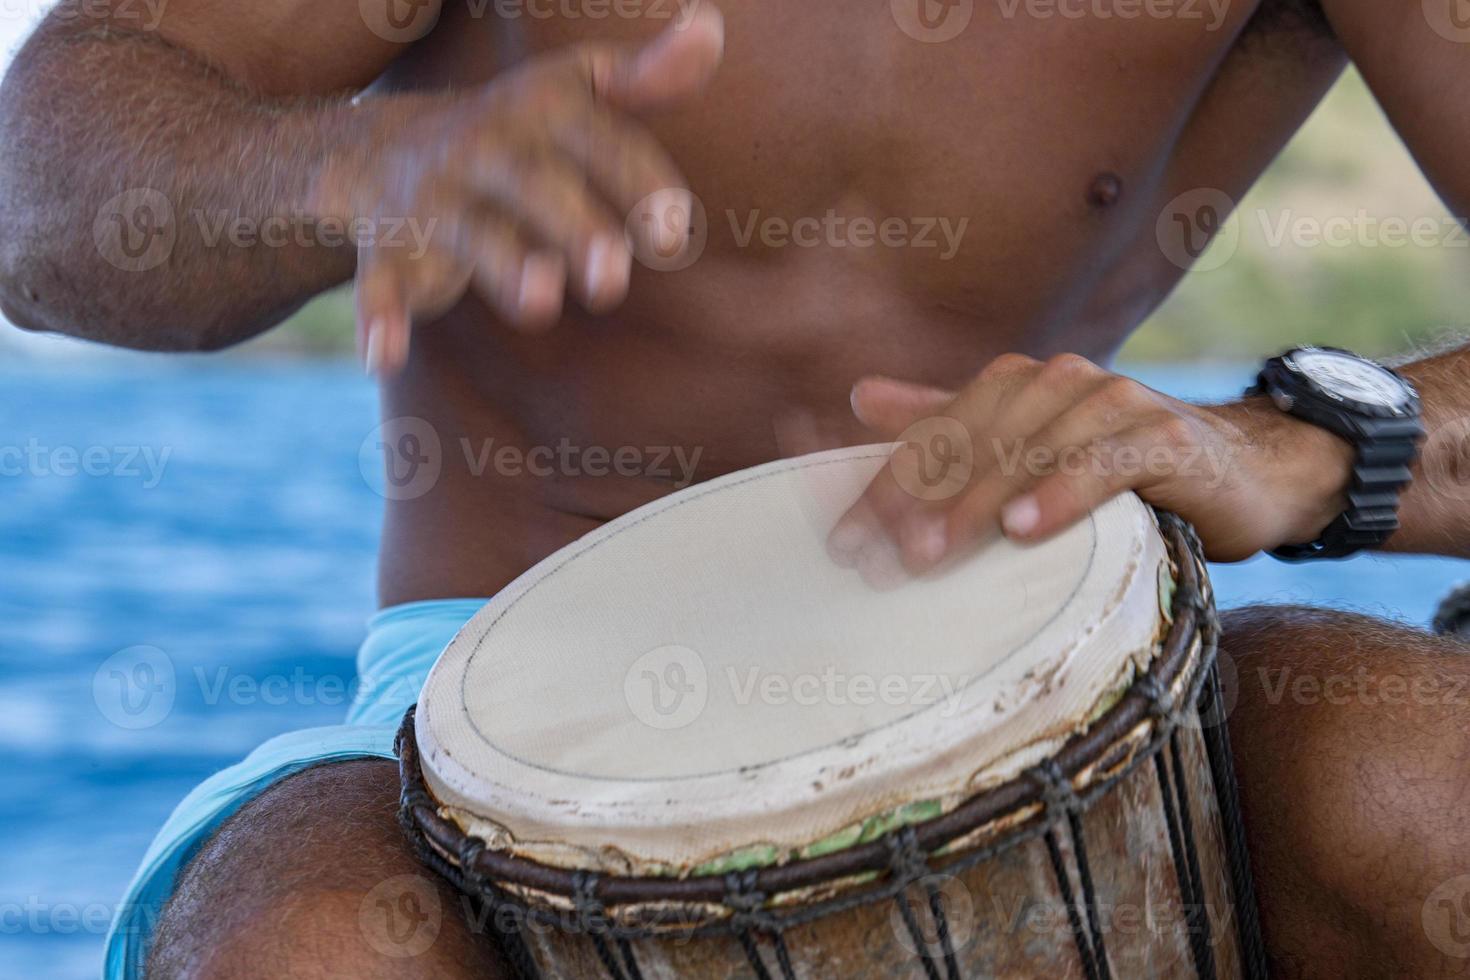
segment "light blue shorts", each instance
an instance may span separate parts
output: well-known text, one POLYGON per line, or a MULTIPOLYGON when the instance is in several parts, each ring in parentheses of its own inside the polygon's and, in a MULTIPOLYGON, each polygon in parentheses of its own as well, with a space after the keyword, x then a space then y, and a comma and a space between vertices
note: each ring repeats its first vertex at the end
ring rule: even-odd
POLYGON ((239 763, 207 779, 178 805, 150 846, 119 907, 107 939, 104 966, 105 980, 137 980, 142 977, 155 925, 175 886, 176 878, 211 834, 238 809, 277 781, 318 763, 365 757, 394 758, 393 741, 405 711, 416 702, 428 672, 454 635, 486 602, 482 598, 411 603, 385 609, 370 620, 368 635, 357 654, 358 688, 344 725, 291 732, 266 742, 239 763))

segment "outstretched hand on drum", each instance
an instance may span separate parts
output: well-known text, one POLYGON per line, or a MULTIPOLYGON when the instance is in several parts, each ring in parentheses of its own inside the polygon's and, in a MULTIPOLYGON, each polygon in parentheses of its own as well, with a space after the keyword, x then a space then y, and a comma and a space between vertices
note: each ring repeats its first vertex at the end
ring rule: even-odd
POLYGON ((999 533, 1020 544, 1041 540, 1064 530, 1119 493, 1132 490, 1151 504, 1175 512, 1195 525, 1211 560, 1234 562, 1275 546, 1312 540, 1342 510, 1352 464, 1352 447, 1323 430, 1293 419, 1258 398, 1212 407, 1181 402, 1072 354, 1041 361, 1013 353, 993 360, 965 389, 951 392, 886 378, 863 379, 852 389, 853 412, 880 438, 898 442, 892 460, 832 531, 828 546, 837 562, 858 567, 879 541, 896 542, 907 570, 918 575, 999 533))

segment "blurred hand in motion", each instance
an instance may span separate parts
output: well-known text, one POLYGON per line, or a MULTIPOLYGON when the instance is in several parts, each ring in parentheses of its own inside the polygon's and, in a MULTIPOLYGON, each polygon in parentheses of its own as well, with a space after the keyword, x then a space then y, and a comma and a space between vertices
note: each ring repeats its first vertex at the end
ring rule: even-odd
POLYGON ((567 291, 591 312, 604 312, 624 300, 635 249, 668 258, 687 246, 691 197, 676 164, 632 113, 685 102, 700 93, 718 68, 723 52, 723 19, 713 4, 706 3, 643 47, 587 44, 533 60, 476 90, 363 100, 359 107, 362 135, 326 160, 315 183, 310 207, 318 215, 372 228, 377 238, 359 245, 356 290, 358 339, 370 373, 392 373, 406 362, 412 325, 442 314, 473 288, 507 324, 522 329, 544 328, 558 320, 567 291), (409 220, 417 223, 423 243, 392 233, 409 220))
POLYGON ((1354 453, 1348 444, 1324 430, 1292 418, 1259 397, 1221 406, 1201 406, 1178 401, 1072 354, 1045 361, 1008 354, 993 361, 963 391, 951 392, 884 378, 864 379, 852 390, 853 411, 879 438, 898 442, 890 462, 830 534, 829 549, 838 562, 863 569, 873 552, 896 545, 904 569, 918 575, 1000 533, 1019 543, 1037 542, 1070 527, 1122 491, 1135 491, 1148 503, 1175 512, 1195 525, 1211 560, 1236 561, 1278 545, 1313 540, 1344 506, 1354 453))

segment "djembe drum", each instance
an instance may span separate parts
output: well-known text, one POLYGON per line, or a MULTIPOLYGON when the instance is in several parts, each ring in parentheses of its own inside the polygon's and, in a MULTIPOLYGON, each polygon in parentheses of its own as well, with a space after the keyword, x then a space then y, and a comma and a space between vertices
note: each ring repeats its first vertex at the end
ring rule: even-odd
POLYGON ((826 533, 886 461, 889 447, 864 447, 782 461, 699 485, 628 514, 541 562, 487 605, 444 652, 401 730, 402 821, 425 861, 493 914, 510 958, 524 976, 640 978, 1062 978, 1265 977, 1264 964, 1214 660, 1217 623, 1197 541, 1183 523, 1124 494, 1057 539, 1024 549, 999 540, 933 574, 882 590, 829 560, 826 533))

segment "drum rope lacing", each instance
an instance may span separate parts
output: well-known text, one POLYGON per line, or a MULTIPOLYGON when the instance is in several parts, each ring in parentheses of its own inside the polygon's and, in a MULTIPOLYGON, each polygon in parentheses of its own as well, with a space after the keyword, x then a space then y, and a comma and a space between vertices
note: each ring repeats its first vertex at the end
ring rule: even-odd
POLYGON ((592 940, 596 954, 610 976, 616 980, 642 980, 642 974, 629 941, 623 938, 613 938, 622 962, 614 957, 605 934, 607 923, 604 908, 594 895, 599 876, 588 872, 578 872, 575 877, 574 906, 579 917, 589 924, 588 933, 592 940))
MULTIPOLYGON (((405 719, 398 748, 406 779, 399 818, 426 864, 496 912, 509 911, 514 925, 501 936, 516 972, 530 980, 541 976, 522 932, 527 926, 586 934, 610 980, 643 980, 631 942, 664 936, 694 938, 728 934, 738 942, 758 980, 775 980, 759 948, 762 937, 773 947, 781 980, 798 980, 784 936, 792 928, 878 901, 893 900, 928 980, 960 980, 961 975, 938 881, 983 863, 1031 839, 1043 840, 1087 980, 1113 980, 1080 816, 1149 757, 1154 760, 1195 971, 1201 980, 1215 980, 1214 943, 1183 771, 1179 732, 1190 704, 1206 715, 1224 704, 1215 658, 1220 625, 1207 585, 1181 585, 1175 594, 1174 613, 1192 612, 1198 633, 1198 661, 1182 698, 1148 672, 1135 679, 1129 691, 1146 699, 1154 731, 1122 767, 1079 790, 1054 759, 1024 774, 1040 790, 1040 818, 995 842, 933 865, 942 847, 925 852, 914 826, 905 826, 879 839, 888 852, 887 881, 873 888, 778 911, 760 888, 757 869, 725 875, 721 903, 727 913, 722 919, 677 927, 629 925, 611 918, 599 893, 606 876, 584 871, 572 875, 571 916, 529 902, 483 874, 478 865, 487 848, 482 840, 465 836, 448 854, 425 834, 426 813, 441 824, 435 800, 423 789, 415 751, 404 755, 402 740, 412 732, 412 708, 405 719), (926 938, 908 893, 917 886, 924 890, 936 938, 926 938), (1080 889, 1074 890, 1058 830, 1066 829, 1080 889)), ((1226 725, 1223 717, 1200 726, 1219 807, 1234 898, 1243 974, 1246 980, 1265 980, 1267 973, 1226 725)), ((1202 562, 1200 544, 1191 527, 1172 515, 1160 513, 1160 526, 1185 540, 1177 560, 1202 562)))
POLYGON ((1041 790, 1047 826, 1043 835, 1050 863, 1065 909, 1087 980, 1111 980, 1111 971, 1104 944, 1103 933, 1098 921, 1095 891, 1078 812, 1083 808, 1071 781, 1052 759, 1030 770, 1029 776, 1036 781, 1041 790), (1063 822, 1069 830, 1082 893, 1084 914, 1079 914, 1056 830, 1063 822))
POLYGON ((1170 727, 1167 750, 1155 753, 1153 759, 1178 886, 1186 919, 1186 930, 1197 975, 1204 980, 1214 980, 1217 975, 1203 880, 1198 861, 1198 852, 1183 774, 1183 761, 1178 738, 1178 727, 1181 721, 1179 706, 1172 693, 1151 676, 1142 679, 1137 689, 1148 698, 1155 717, 1170 727))
MULTIPOLYGON (((949 980, 959 980, 962 975, 958 966, 941 893, 935 882, 935 875, 912 827, 903 827, 883 838, 891 852, 890 869, 896 880, 921 884, 925 889, 928 906, 949 980)), ((940 980, 938 969, 929 950, 930 943, 924 935, 905 888, 895 893, 894 900, 906 930, 920 958, 927 980, 940 980)))
MULTIPOLYGON (((1223 712, 1228 710, 1218 668, 1210 671, 1200 708, 1206 718, 1219 711, 1215 724, 1215 737, 1204 740, 1220 807, 1232 882, 1232 891, 1241 910, 1239 929, 1242 952, 1248 978, 1267 978, 1266 957, 1248 851, 1228 730, 1223 712)), ((1211 610, 1208 628, 1213 631, 1212 643, 1217 642, 1219 634, 1219 617, 1211 610)))
POLYGON ((755 872, 747 870, 727 874, 724 904, 732 910, 731 923, 742 949, 759 980, 773 980, 756 943, 756 934, 768 935, 774 947, 783 980, 796 980, 796 975, 784 937, 780 920, 766 909, 767 896, 757 889, 755 872))

